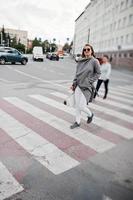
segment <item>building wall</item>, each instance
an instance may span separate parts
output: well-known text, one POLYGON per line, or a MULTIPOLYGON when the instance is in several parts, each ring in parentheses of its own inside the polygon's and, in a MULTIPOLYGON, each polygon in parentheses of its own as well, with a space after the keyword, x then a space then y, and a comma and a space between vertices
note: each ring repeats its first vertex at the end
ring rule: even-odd
MULTIPOLYGON (((89 43, 94 47, 95 52, 100 53, 111 53, 113 58, 113 51, 119 57, 119 55, 120 51, 124 52, 133 50, 133 0, 114 0, 116 1, 108 0, 93 0, 88 4, 83 12, 75 21, 74 48, 73 50, 74 54, 81 53, 81 49, 83 48, 84 44, 88 42, 89 43)), ((126 60, 128 57, 127 55, 126 60)), ((118 58, 117 61, 118 63, 118 58)))
MULTIPOLYGON (((18 42, 20 38, 20 42, 26 46, 27 47, 28 32, 27 31, 19 30, 12 29, 4 28, 6 33, 10 33, 9 34, 11 38, 16 37, 16 38, 18 42)), ((0 28, 0 32, 1 30, 3 28, 0 28)))

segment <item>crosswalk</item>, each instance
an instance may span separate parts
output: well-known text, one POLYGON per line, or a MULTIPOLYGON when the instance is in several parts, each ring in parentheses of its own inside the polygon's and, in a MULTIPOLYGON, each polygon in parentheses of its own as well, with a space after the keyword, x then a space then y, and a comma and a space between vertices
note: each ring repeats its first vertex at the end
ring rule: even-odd
MULTIPOLYGON (((117 146, 121 142, 125 140, 129 140, 133 138, 133 95, 132 87, 124 88, 113 88, 112 86, 108 99, 104 100, 100 97, 97 97, 95 101, 89 105, 94 114, 94 119, 92 123, 88 125, 86 122, 86 116, 83 114, 82 124, 80 128, 72 130, 69 128, 75 117, 75 109, 64 105, 63 101, 67 96, 68 94, 64 92, 53 92, 49 94, 41 95, 43 94, 34 94, 23 97, 4 97, 0 99, 0 178, 0 200, 5 199, 15 194, 24 190, 24 186, 19 183, 21 177, 14 173, 15 169, 10 169, 8 162, 5 162, 5 155, 16 156, 19 154, 24 155, 28 154, 27 161, 31 158, 53 174, 58 175, 63 173, 76 167, 82 163, 82 161, 87 160, 93 156, 103 153, 117 146), (8 149, 3 149, 7 145, 8 149)), ((102 96, 102 91, 99 95, 102 96)))

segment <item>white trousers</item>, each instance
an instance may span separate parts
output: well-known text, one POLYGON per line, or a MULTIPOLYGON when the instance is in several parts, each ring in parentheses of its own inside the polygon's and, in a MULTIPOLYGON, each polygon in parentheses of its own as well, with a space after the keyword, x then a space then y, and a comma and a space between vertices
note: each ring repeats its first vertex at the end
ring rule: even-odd
POLYGON ((79 124, 81 120, 81 111, 82 111, 88 115, 89 117, 93 114, 92 113, 88 107, 87 106, 87 102, 85 97, 80 88, 77 86, 75 92, 75 102, 76 116, 76 122, 79 124))

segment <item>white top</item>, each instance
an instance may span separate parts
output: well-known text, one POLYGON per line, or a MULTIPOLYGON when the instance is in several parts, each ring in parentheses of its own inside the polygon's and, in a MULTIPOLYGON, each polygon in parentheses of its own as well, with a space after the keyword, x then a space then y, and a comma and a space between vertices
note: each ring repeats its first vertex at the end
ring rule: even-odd
POLYGON ((109 63, 103 63, 100 68, 101 72, 101 77, 100 75, 99 79, 104 80, 109 79, 111 72, 111 64, 109 63))

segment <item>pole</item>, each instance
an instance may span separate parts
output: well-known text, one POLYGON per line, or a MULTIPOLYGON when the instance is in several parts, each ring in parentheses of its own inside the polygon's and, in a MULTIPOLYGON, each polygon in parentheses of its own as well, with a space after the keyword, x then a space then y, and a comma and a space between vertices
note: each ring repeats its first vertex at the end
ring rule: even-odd
POLYGON ((1 46, 3 43, 2 31, 1 32, 1 46))
POLYGON ((90 40, 90 28, 88 28, 88 44, 90 40))

